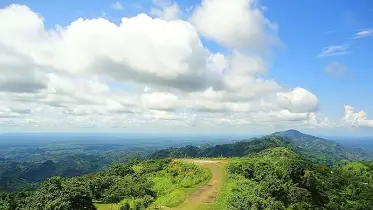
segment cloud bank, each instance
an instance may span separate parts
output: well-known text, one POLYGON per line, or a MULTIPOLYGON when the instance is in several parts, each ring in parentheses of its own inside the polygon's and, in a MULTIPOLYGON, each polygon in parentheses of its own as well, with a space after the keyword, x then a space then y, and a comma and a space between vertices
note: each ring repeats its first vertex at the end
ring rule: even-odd
MULTIPOLYGON (((307 89, 300 87, 290 88, 266 77, 268 66, 264 53, 281 43, 277 33, 277 25, 267 19, 253 1, 245 0, 230 1, 226 0, 204 0, 193 11, 191 16, 186 20, 178 18, 179 7, 175 4, 167 4, 151 12, 155 18, 143 13, 132 17, 123 17, 118 25, 104 18, 86 19, 80 18, 67 25, 50 28, 45 27, 43 18, 25 5, 13 5, 0 9, 0 95, 2 99, 0 106, 0 126, 4 128, 54 130, 76 128, 102 128, 131 129, 142 126, 143 131, 155 129, 170 131, 178 129, 210 131, 217 126, 237 126, 244 130, 250 127, 271 128, 283 128, 301 126, 313 128, 332 126, 328 118, 318 113, 319 101, 316 95, 307 89), (226 48, 229 53, 213 52, 204 45, 203 38, 209 39, 226 48)), ((353 109, 344 121, 356 124, 372 126, 370 121, 361 116, 361 120, 352 120, 353 109)))

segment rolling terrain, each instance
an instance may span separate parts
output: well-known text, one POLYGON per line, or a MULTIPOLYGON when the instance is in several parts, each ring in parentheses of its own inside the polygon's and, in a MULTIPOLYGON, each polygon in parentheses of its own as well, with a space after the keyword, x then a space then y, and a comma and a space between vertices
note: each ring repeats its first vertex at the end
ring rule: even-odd
MULTIPOLYGON (((33 166, 31 162, 27 167, 15 161, 16 170, 2 169, 0 183, 12 189, 0 191, 0 209, 9 210, 28 209, 26 210, 53 209, 68 210, 86 209, 111 210, 118 209, 122 210, 165 209, 205 210, 246 209, 351 209, 372 209, 373 185, 373 164, 369 153, 362 153, 342 146, 332 141, 301 133, 292 129, 258 138, 218 145, 191 146, 163 149, 148 155, 135 156, 85 174, 68 175, 62 174, 55 176, 54 172, 64 168, 51 160, 33 166), (12 180, 12 174, 19 174, 16 179, 12 180), (32 188, 26 188, 31 182, 32 188)), ((94 159, 83 161, 76 161, 72 164, 65 164, 74 168, 92 164, 94 159)))
POLYGON ((157 151, 150 156, 152 158, 165 158, 170 157, 174 158, 191 157, 241 157, 249 155, 249 154, 259 152, 269 148, 280 147, 287 147, 293 149, 302 156, 316 163, 331 165, 344 163, 349 161, 372 160, 373 156, 369 151, 365 151, 361 149, 349 148, 343 146, 333 141, 305 134, 295 130, 287 130, 289 131, 278 132, 259 138, 254 138, 242 141, 208 147, 187 146, 179 148, 170 148, 157 151))

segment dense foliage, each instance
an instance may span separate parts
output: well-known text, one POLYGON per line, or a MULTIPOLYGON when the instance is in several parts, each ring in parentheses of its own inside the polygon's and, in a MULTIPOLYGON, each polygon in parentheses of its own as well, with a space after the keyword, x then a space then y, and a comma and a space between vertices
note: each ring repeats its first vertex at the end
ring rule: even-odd
POLYGON ((19 155, 19 161, 10 161, 9 154, 0 160, 0 210, 38 210, 113 209, 157 209, 165 207, 175 207, 182 203, 187 195, 193 192, 199 184, 207 183, 211 176, 208 170, 192 164, 164 158, 205 157, 242 157, 232 158, 226 172, 227 177, 214 209, 222 210, 227 209, 235 210, 256 209, 336 209, 373 209, 373 163, 365 161, 370 159, 371 155, 358 150, 349 150, 331 141, 290 130, 259 138, 227 144, 199 147, 189 146, 159 150, 147 157, 145 151, 138 155, 128 151, 108 151, 79 153, 57 149, 58 154, 39 151, 42 155, 27 161, 19 155))
POLYGON ((210 176, 209 172, 193 164, 184 163, 166 159, 162 160, 138 161, 136 160, 125 163, 119 163, 111 165, 107 170, 71 178, 55 177, 50 178, 43 182, 36 190, 30 191, 23 191, 11 193, 0 193, 0 209, 9 210, 19 210, 23 209, 30 210, 78 210, 83 209, 92 210, 101 205, 115 205, 123 209, 144 209, 152 205, 166 205, 172 201, 167 201, 169 194, 173 194, 180 187, 187 188, 208 180, 210 176), (154 180, 160 180, 163 179, 167 184, 166 186, 159 182, 155 185, 154 180))
POLYGON ((373 164, 366 162, 356 162, 338 166, 319 165, 303 159, 290 149, 280 147, 267 150, 257 154, 231 162, 228 168, 229 177, 227 181, 231 183, 230 188, 223 189, 229 191, 226 197, 220 199, 226 199, 226 209, 314 209, 373 209, 373 200, 371 199, 373 195, 373 164))

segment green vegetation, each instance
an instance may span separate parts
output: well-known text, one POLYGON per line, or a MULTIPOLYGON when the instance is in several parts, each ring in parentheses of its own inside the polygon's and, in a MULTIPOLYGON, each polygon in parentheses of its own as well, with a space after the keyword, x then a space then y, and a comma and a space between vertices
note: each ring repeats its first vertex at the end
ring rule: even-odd
POLYGON ((339 166, 335 166, 331 167, 326 165, 315 164, 298 156, 295 152, 287 148, 278 147, 264 151, 257 154, 253 154, 248 157, 236 160, 231 162, 228 167, 228 178, 221 194, 218 198, 215 209, 373 209, 373 204, 373 164, 365 162, 355 162, 339 166))
POLYGON ((289 131, 277 132, 271 135, 282 138, 291 143, 291 148, 301 155, 307 159, 317 163, 332 165, 344 163, 350 161, 369 160, 373 160, 373 155, 369 152, 367 152, 361 149, 353 148, 346 148, 332 141, 310 135, 304 134, 298 131, 294 130, 287 130, 289 131))
POLYGON ((155 159, 162 158, 207 157, 242 157, 265 150, 269 148, 282 147, 289 147, 303 157, 316 163, 331 165, 339 164, 351 161, 368 160, 373 160, 373 155, 357 149, 348 149, 331 141, 316 137, 304 134, 294 130, 290 130, 288 131, 280 132, 260 138, 254 138, 249 140, 226 144, 200 148, 193 146, 187 146, 179 148, 172 148, 160 150, 152 154, 151 157, 155 159))
POLYGON ((37 188, 41 182, 53 176, 72 177, 99 171, 104 169, 114 162, 125 162, 131 159, 144 159, 144 156, 128 152, 115 152, 106 153, 92 155, 82 154, 78 154, 60 157, 56 160, 48 160, 41 162, 28 161, 26 162, 20 162, 8 161, 0 162, 0 191, 32 190, 37 188))
POLYGON ((211 177, 211 174, 209 170, 198 166, 193 164, 177 161, 175 161, 173 167, 168 170, 164 171, 160 171, 153 175, 152 179, 155 184, 154 186, 159 196, 152 206, 153 208, 166 206, 167 207, 175 207, 181 204, 184 200, 186 195, 193 193, 199 185, 203 184, 207 184, 211 177))
POLYGON ((235 142, 235 143, 219 145, 214 146, 201 148, 192 146, 187 146, 179 148, 172 148, 161 150, 152 154, 150 157, 154 159, 171 158, 176 158, 193 157, 191 158, 200 157, 239 157, 248 155, 252 153, 259 152, 269 148, 288 145, 289 142, 284 141, 280 138, 274 137, 265 137, 258 139, 257 138, 247 141, 235 142))
POLYGON ((95 154, 81 154, 69 155, 41 162, 7 161, 0 161, 0 210, 63 210, 94 209, 103 210, 156 209, 177 207, 192 193, 211 179, 211 173, 208 169, 184 161, 167 159, 191 157, 201 158, 208 157, 228 157, 229 164, 224 169, 224 181, 215 203, 201 204, 199 208, 219 210, 273 209, 282 210, 324 209, 333 210, 341 209, 362 210, 373 209, 373 163, 368 161, 371 155, 354 150, 350 150, 330 141, 291 130, 259 138, 228 144, 201 147, 187 146, 180 148, 171 148, 158 151, 148 157, 127 152, 114 152, 95 154))
MULTIPOLYGON (((212 205, 212 209, 216 210, 220 210, 226 208, 228 204, 227 204, 230 194, 236 185, 236 182, 229 178, 228 171, 226 165, 222 168, 223 170, 222 172, 224 177, 223 184, 221 190, 218 195, 216 200, 213 206, 212 205)), ((236 160, 232 158, 230 161, 236 160)))
POLYGON ((186 194, 191 193, 197 184, 208 181, 210 177, 209 171, 193 164, 166 159, 162 160, 136 161, 130 161, 126 163, 119 163, 111 165, 107 170, 71 178, 55 177, 50 178, 43 182, 36 190, 30 191, 23 191, 15 193, 4 193, 0 194, 0 209, 7 209, 11 210, 19 209, 40 210, 38 209, 53 210, 58 209, 62 210, 95 209, 125 209, 129 207, 132 209, 144 209, 151 206, 165 206, 172 207, 182 203, 186 194))
POLYGON ((289 147, 303 157, 316 163, 331 165, 339 164, 351 161, 372 160, 373 155, 356 148, 352 149, 345 148, 331 141, 301 133, 293 130, 280 132, 261 138, 254 138, 249 140, 227 144, 200 147, 190 146, 160 150, 152 154, 152 150, 144 148, 142 149, 137 148, 127 149, 122 145, 111 144, 105 145, 94 144, 70 145, 41 145, 29 148, 24 145, 0 149, 0 191, 32 190, 37 188, 41 182, 53 176, 72 177, 103 170, 113 163, 118 162, 125 162, 130 159, 134 159, 145 160, 149 154, 151 159, 173 158, 196 157, 243 157, 253 153, 259 152, 269 148, 280 147, 289 147))

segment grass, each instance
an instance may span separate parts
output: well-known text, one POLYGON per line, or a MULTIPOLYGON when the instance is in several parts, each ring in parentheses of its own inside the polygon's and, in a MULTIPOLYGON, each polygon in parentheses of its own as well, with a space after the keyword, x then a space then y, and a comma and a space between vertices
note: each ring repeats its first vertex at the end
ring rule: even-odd
MULTIPOLYGON (((209 169, 191 163, 187 163, 179 160, 173 162, 166 170, 159 171, 148 175, 148 178, 154 182, 154 189, 157 193, 158 196, 156 200, 148 209, 153 209, 163 207, 170 207, 168 208, 176 207, 184 202, 185 198, 189 195, 195 192, 198 188, 202 186, 207 185, 211 178, 211 173, 209 169)), ((120 208, 126 201, 133 207, 134 200, 125 199, 119 204, 108 204, 96 203, 95 205, 98 210, 116 210, 120 208)), ((135 171, 141 171, 143 166, 137 165, 133 167, 135 171)))
POLYGON ((199 205, 196 209, 197 210, 211 210, 212 208, 211 204, 201 204, 203 205, 199 205))
POLYGON ((207 185, 211 178, 211 172, 206 168, 189 163, 185 163, 178 160, 174 162, 174 168, 176 168, 181 175, 175 177, 168 173, 173 173, 171 172, 158 174, 152 179, 155 184, 154 188, 157 192, 159 197, 157 199, 151 206, 150 209, 158 208, 163 207, 170 207, 168 208, 176 207, 183 203, 186 197, 187 196, 195 192, 198 188, 202 186, 207 185))
POLYGON ((126 203, 130 204, 130 207, 133 208, 135 204, 135 201, 137 200, 131 199, 125 199, 120 202, 121 203, 115 204, 109 204, 99 203, 95 203, 95 205, 97 209, 98 210, 117 210, 123 205, 126 203))
POLYGON ((227 209, 228 207, 228 199, 236 185, 236 181, 235 180, 230 178, 228 174, 227 168, 228 164, 224 164, 222 168, 223 178, 223 184, 219 194, 218 195, 214 204, 213 204, 211 209, 216 210, 220 210, 227 209))
POLYGON ((119 204, 98 204, 96 203, 95 205, 97 209, 98 210, 118 210, 120 206, 119 204))
POLYGON ((162 207, 166 206, 167 207, 175 207, 179 205, 184 202, 185 196, 185 192, 181 189, 174 189, 170 194, 163 196, 159 197, 156 201, 151 207, 151 208, 162 207))

